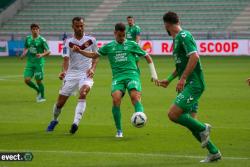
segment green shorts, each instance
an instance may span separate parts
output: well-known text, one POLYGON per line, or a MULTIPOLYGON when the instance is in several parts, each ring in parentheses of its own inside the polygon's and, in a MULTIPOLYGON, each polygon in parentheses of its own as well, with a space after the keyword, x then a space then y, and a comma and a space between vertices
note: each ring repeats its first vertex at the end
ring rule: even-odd
POLYGON ((44 74, 44 64, 28 63, 27 64, 24 71, 24 78, 33 78, 33 76, 34 76, 36 80, 43 80, 44 74))
POLYGON ((185 113, 186 112, 197 112, 198 108, 198 101, 202 94, 204 90, 204 89, 199 88, 195 87, 189 84, 185 86, 183 91, 177 95, 176 100, 175 98, 174 104, 183 109, 185 113))
POLYGON ((113 78, 112 83, 112 89, 111 93, 115 92, 115 91, 119 90, 125 94, 127 88, 128 92, 133 89, 138 90, 136 91, 140 92, 142 91, 141 82, 139 78, 140 77, 129 77, 123 78, 125 77, 122 77, 118 78, 113 78))

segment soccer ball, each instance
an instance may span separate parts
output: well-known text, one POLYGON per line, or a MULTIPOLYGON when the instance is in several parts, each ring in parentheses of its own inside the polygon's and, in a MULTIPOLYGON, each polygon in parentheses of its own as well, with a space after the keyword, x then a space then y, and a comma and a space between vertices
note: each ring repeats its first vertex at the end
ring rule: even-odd
POLYGON ((146 113, 140 112, 136 112, 132 115, 131 120, 132 125, 138 128, 140 128, 144 126, 146 124, 147 118, 145 114, 146 113))

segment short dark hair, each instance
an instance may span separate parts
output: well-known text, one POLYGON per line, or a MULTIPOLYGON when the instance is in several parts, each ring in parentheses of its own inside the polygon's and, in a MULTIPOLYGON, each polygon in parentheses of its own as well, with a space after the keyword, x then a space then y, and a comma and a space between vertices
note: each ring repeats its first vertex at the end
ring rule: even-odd
POLYGON ((170 12, 168 12, 163 15, 163 19, 164 23, 168 23, 175 24, 179 23, 179 15, 178 17, 177 13, 169 11, 170 12))
POLYGON ((126 29, 126 27, 124 23, 117 23, 115 26, 115 31, 125 31, 126 29))
POLYGON ((76 16, 78 17, 74 17, 72 20, 72 24, 74 24, 75 21, 81 21, 81 20, 85 21, 86 20, 82 17, 76 16))
POLYGON ((127 19, 131 18, 135 18, 134 17, 130 15, 126 17, 128 18, 127 19))
POLYGON ((32 23, 30 26, 31 31, 33 28, 37 28, 40 29, 39 25, 35 23, 32 23))

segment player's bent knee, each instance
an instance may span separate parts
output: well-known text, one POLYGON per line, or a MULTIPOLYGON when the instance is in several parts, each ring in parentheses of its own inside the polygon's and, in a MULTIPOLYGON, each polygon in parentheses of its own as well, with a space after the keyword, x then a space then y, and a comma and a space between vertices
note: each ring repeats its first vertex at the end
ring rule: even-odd
POLYGON ((119 106, 121 102, 121 99, 117 98, 113 98, 113 103, 115 106, 119 106))
POLYGON ((141 100, 141 96, 140 92, 134 92, 130 94, 131 100, 133 104, 134 104, 139 101, 141 100))
POLYGON ((113 105, 118 106, 120 106, 121 101, 122 97, 122 92, 120 91, 116 91, 112 93, 112 99, 113 105))
POLYGON ((135 102, 140 101, 141 97, 140 94, 136 94, 133 96, 131 96, 132 101, 137 101, 135 102))
POLYGON ((170 120, 174 122, 178 121, 177 120, 177 119, 174 113, 170 111, 169 113, 168 111, 168 116, 169 120, 170 120))
POLYGON ((79 100, 80 99, 86 99, 86 94, 87 96, 86 92, 80 92, 79 100))
POLYGON ((80 92, 80 96, 79 99, 86 99, 86 98, 88 91, 85 89, 84 89, 80 92))
POLYGON ((27 85, 31 80, 31 78, 25 78, 24 81, 27 85))
POLYGON ((113 97, 113 105, 118 106, 120 105, 121 101, 121 97, 113 97))
POLYGON ((171 121, 176 122, 177 122, 177 121, 179 117, 183 112, 182 109, 174 105, 169 109, 168 116, 168 117, 171 121))
POLYGON ((79 99, 86 99, 86 97, 90 89, 90 87, 86 86, 84 86, 80 91, 80 95, 79 99))

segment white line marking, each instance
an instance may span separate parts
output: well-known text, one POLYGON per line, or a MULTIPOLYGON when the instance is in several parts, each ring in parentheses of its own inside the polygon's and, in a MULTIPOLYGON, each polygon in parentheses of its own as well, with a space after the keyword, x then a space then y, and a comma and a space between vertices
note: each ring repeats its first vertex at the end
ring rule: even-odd
MULTIPOLYGON (((73 151, 63 150, 65 151, 59 150, 61 151, 53 150, 0 150, 0 152, 23 152, 42 153, 53 153, 58 154, 56 153, 63 154, 82 154, 93 155, 112 156, 130 156, 141 157, 145 156, 152 157, 158 157, 177 158, 182 158, 197 159, 201 159, 205 157, 203 156, 199 156, 185 155, 181 155, 158 153, 130 153, 108 152, 87 152, 77 151, 73 151)), ((223 159, 234 160, 250 160, 250 157, 222 157, 223 159)))

